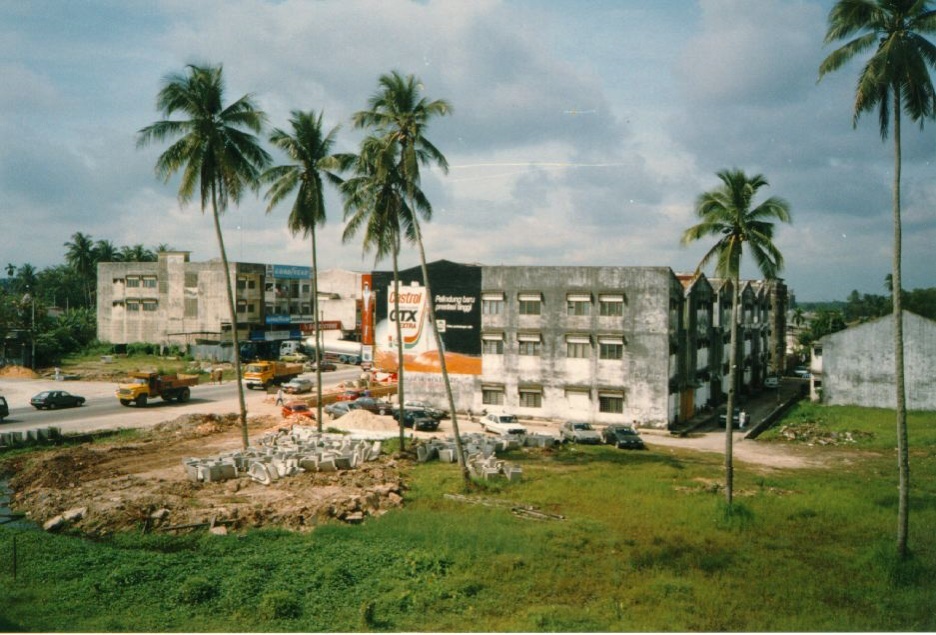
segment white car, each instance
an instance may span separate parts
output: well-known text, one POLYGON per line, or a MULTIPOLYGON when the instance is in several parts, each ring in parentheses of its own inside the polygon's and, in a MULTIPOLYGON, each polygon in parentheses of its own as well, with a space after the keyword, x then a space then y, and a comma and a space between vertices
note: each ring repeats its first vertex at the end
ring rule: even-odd
POLYGON ((771 376, 764 379, 764 388, 771 389, 775 389, 779 387, 780 383, 779 378, 775 376, 771 376))
POLYGON ((566 421, 560 428, 560 440, 563 442, 569 442, 587 444, 599 444, 603 442, 600 434, 589 422, 575 421, 566 421))
POLYGON ((519 424, 515 415, 503 413, 497 414, 492 413, 484 416, 481 420, 481 426, 486 431, 502 435, 527 435, 527 429, 523 426, 519 424))
POLYGON ((297 377, 287 382, 282 385, 283 391, 289 394, 299 394, 311 391, 314 385, 313 382, 307 379, 297 377))

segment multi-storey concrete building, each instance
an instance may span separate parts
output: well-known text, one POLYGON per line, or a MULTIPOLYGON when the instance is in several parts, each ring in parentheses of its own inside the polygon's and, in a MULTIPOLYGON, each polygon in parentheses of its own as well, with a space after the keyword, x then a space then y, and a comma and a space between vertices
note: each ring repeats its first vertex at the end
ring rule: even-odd
MULTIPOLYGON (((723 402, 727 390, 731 281, 675 274, 668 267, 529 267, 466 265, 439 260, 428 265, 432 297, 426 293, 421 267, 400 271, 400 293, 395 293, 390 272, 327 271, 319 274, 319 323, 365 343, 378 367, 393 371, 402 346, 408 398, 429 400, 445 407, 440 359, 428 318, 428 303, 432 302, 458 410, 509 410, 519 415, 549 418, 582 418, 601 423, 630 422, 663 428, 723 402), (402 338, 397 342, 396 319, 401 320, 402 338)), ((188 345, 230 340, 230 328, 221 262, 190 263, 187 252, 161 253, 158 263, 102 263, 99 267, 98 338, 117 343, 144 342, 188 345)), ((315 321, 311 313, 310 268, 233 262, 239 336, 245 341, 296 338, 313 331, 315 321)), ((741 283, 738 390, 757 389, 767 375, 782 367, 786 291, 782 281, 741 283)))

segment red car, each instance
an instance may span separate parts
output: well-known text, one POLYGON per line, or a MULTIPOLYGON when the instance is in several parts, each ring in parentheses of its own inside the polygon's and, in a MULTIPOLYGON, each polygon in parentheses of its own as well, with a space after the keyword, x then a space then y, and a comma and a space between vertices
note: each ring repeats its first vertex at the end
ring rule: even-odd
POLYGON ((298 416, 305 417, 311 420, 315 420, 315 414, 305 402, 299 401, 286 402, 282 407, 282 416, 286 418, 294 416, 298 416))
POLYGON ((353 401, 363 396, 363 392, 356 390, 347 390, 340 393, 336 396, 336 401, 353 401))

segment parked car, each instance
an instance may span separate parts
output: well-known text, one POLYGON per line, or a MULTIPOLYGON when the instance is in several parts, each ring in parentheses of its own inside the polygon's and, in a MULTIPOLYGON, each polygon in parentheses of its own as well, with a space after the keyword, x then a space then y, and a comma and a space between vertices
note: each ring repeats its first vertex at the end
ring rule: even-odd
POLYGON ((434 407, 423 401, 407 401, 403 404, 405 409, 412 409, 423 410, 430 416, 437 420, 441 420, 449 417, 448 411, 434 407))
POLYGON ((572 421, 565 421, 560 428, 560 440, 563 442, 570 442, 586 444, 600 444, 602 440, 599 432, 588 422, 572 421))
MULTIPOLYGON (((321 372, 336 371, 338 366, 332 362, 323 360, 321 363, 321 372)), ((307 364, 306 363, 306 368, 311 371, 316 371, 316 363, 317 362, 313 361, 307 364)))
POLYGON ((311 391, 314 385, 313 381, 306 379, 297 377, 283 384, 282 387, 284 392, 290 394, 299 394, 311 391))
POLYGON ((348 402, 340 401, 324 406, 323 410, 333 418, 338 418, 345 414, 347 414, 351 409, 348 402))
POLYGON ((771 389, 775 389, 779 387, 780 383, 779 377, 773 376, 765 378, 764 383, 764 388, 771 389))
POLYGON ((346 390, 336 395, 336 401, 353 401, 363 396, 363 392, 359 390, 346 390))
MULTIPOLYGON (((403 423, 404 427, 410 427, 415 430, 430 431, 434 431, 438 429, 440 420, 426 410, 407 406, 403 412, 403 423)), ((395 409, 390 413, 395 420, 399 421, 399 410, 395 409)))
POLYGON ((520 425, 515 415, 504 413, 497 414, 493 413, 489 413, 482 418, 480 423, 482 428, 486 431, 503 435, 523 435, 527 434, 527 430, 524 426, 520 425))
POLYGON ((9 415, 9 409, 8 404, 4 396, 0 396, 0 422, 2 422, 5 417, 9 415))
POLYGON ((284 362, 303 363, 309 359, 308 356, 303 353, 297 351, 295 352, 284 354, 280 356, 279 360, 284 362))
MULTIPOLYGON (((736 407, 734 410, 732 420, 732 426, 737 427, 740 422, 740 415, 741 409, 736 407)), ((719 423, 725 426, 727 417, 724 408, 723 408, 719 415, 719 423)))
POLYGON ((645 446, 643 441, 638 432, 632 426, 624 424, 611 424, 604 428, 601 434, 603 440, 606 444, 610 444, 620 449, 643 449, 645 446))
POLYGON ((291 401, 286 403, 282 407, 282 416, 285 418, 295 416, 305 417, 311 420, 315 420, 315 415, 309 405, 301 401, 291 401))
POLYGON ((43 391, 31 398, 30 404, 37 409, 50 409, 68 407, 77 407, 83 405, 86 401, 85 397, 71 394, 65 391, 56 390, 50 391, 43 391))
POLYGON ((796 367, 793 371, 793 375, 799 378, 805 379, 809 379, 811 376, 809 369, 805 367, 796 367))
POLYGON ((356 410, 360 409, 365 410, 374 414, 383 415, 389 413, 393 407, 389 402, 378 400, 373 397, 360 397, 348 403, 350 409, 356 410))

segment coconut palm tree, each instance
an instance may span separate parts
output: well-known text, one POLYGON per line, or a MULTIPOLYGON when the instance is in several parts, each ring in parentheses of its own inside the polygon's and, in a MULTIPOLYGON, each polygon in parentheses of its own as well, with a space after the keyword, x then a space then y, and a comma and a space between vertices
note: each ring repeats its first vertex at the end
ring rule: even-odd
POLYGON ((324 134, 321 114, 316 115, 314 111, 305 112, 293 111, 291 120, 292 134, 275 128, 270 137, 270 142, 284 152, 293 163, 272 167, 261 176, 261 181, 272 184, 264 197, 269 201, 267 213, 295 191, 296 197, 286 224, 294 236, 301 231, 304 236, 311 236, 312 273, 312 310, 315 317, 317 408, 317 428, 322 431, 322 418, 321 335, 319 327, 316 227, 325 224, 326 214, 323 191, 323 176, 337 186, 343 180, 330 170, 336 164, 332 161, 326 166, 338 127, 324 134))
MULTIPOLYGON (((412 216, 407 209, 393 155, 393 146, 381 138, 367 137, 361 143, 360 154, 345 162, 345 169, 353 169, 353 175, 342 184, 340 189, 344 198, 344 214, 346 225, 343 234, 343 242, 349 242, 359 231, 363 229, 363 252, 375 251, 375 263, 388 256, 392 258, 394 315, 399 315, 399 256, 402 232, 412 239, 412 225, 409 221, 412 216)), ((398 394, 398 416, 399 438, 401 450, 405 449, 405 425, 404 414, 405 392, 402 328, 401 321, 396 319, 396 331, 398 394)))
POLYGON ((700 195, 696 201, 695 214, 702 221, 684 231, 681 244, 686 245, 709 236, 717 237, 715 244, 706 252, 696 270, 697 275, 711 261, 715 260, 715 275, 731 280, 732 304, 730 328, 729 383, 726 411, 725 467, 726 477, 726 502, 730 509, 733 496, 733 431, 732 422, 736 396, 738 336, 738 310, 741 263, 745 242, 761 274, 768 279, 774 279, 783 267, 783 257, 773 242, 774 225, 769 219, 790 222, 789 204, 781 198, 770 197, 755 207, 751 207, 759 189, 769 184, 762 175, 747 176, 742 170, 722 170, 716 174, 723 184, 715 189, 700 195))
POLYGON ((76 231, 71 237, 71 241, 65 242, 64 245, 67 249, 65 257, 66 263, 76 271, 84 283, 87 301, 87 306, 94 306, 93 290, 96 280, 95 244, 91 236, 76 231))
POLYGON ((459 465, 466 483, 470 481, 461 442, 455 404, 447 370, 443 344, 436 320, 419 217, 427 222, 431 219, 432 209, 427 199, 417 200, 417 193, 421 194, 419 165, 436 165, 447 173, 448 165, 445 157, 424 135, 429 119, 452 113, 452 106, 445 100, 430 101, 421 95, 422 85, 412 74, 404 77, 396 70, 379 78, 380 90, 369 99, 369 109, 355 114, 353 120, 356 127, 370 128, 392 146, 396 146, 396 169, 402 181, 410 212, 416 212, 408 222, 412 229, 414 243, 418 246, 423 280, 426 289, 429 319, 438 352, 440 367, 450 411, 459 465))
MULTIPOLYGON (((819 79, 839 69, 860 54, 872 52, 859 74, 853 110, 854 127, 862 114, 877 110, 881 140, 887 139, 893 115, 894 160, 892 213, 893 223, 892 289, 901 289, 902 232, 901 219, 901 113, 920 125, 936 111, 936 94, 929 70, 936 65, 936 47, 924 36, 936 33, 936 14, 928 0, 840 0, 830 9, 825 44, 848 40, 823 60, 819 68, 819 79)), ((902 293, 892 293, 894 329, 896 409, 899 486, 897 545, 898 557, 905 558, 908 554, 909 508, 909 454, 906 421, 906 398, 904 368, 902 293)))
POLYGON ((100 239, 95 242, 94 249, 94 259, 95 263, 108 262, 119 262, 121 259, 120 251, 111 240, 100 239))
POLYGON ((181 171, 181 181, 178 193, 180 204, 188 203, 197 195, 203 213, 210 207, 222 262, 230 314, 234 364, 237 380, 243 443, 245 450, 249 444, 245 401, 241 372, 236 310, 229 266, 219 218, 231 202, 238 203, 245 189, 257 187, 259 176, 270 160, 268 153, 262 148, 255 134, 261 132, 266 120, 265 114, 259 110, 249 94, 228 105, 224 106, 224 85, 221 66, 204 66, 188 65, 186 73, 167 75, 157 97, 157 108, 166 118, 140 130, 137 145, 141 147, 156 141, 179 138, 158 158, 155 166, 156 174, 165 181, 181 171), (188 119, 168 119, 178 112, 188 119))

